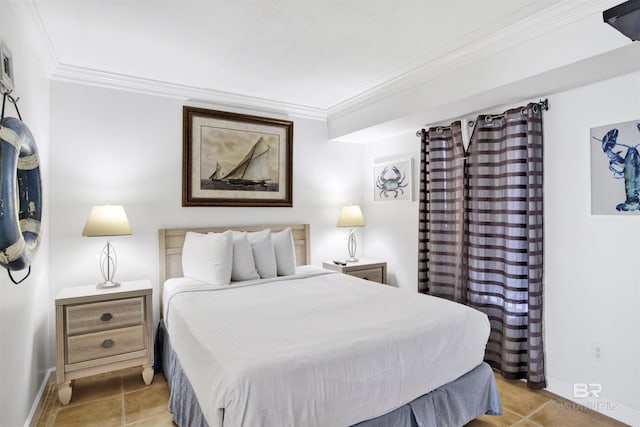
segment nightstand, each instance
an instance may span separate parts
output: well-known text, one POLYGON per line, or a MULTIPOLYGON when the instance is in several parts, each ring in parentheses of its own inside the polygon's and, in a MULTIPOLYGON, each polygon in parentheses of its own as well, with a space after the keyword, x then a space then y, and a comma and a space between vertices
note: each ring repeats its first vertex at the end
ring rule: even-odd
POLYGON ((383 284, 386 284, 387 280, 387 266, 386 262, 382 262, 364 259, 360 259, 359 261, 346 263, 346 266, 338 265, 330 261, 323 261, 323 268, 332 270, 364 279, 383 284))
POLYGON ((153 381, 152 288, 149 280, 122 282, 121 287, 106 289, 96 289, 96 285, 62 288, 55 301, 56 309, 56 380, 58 388, 58 397, 63 405, 69 404, 71 397, 73 380, 120 369, 138 366, 142 367, 142 377, 145 384, 149 385, 153 381))

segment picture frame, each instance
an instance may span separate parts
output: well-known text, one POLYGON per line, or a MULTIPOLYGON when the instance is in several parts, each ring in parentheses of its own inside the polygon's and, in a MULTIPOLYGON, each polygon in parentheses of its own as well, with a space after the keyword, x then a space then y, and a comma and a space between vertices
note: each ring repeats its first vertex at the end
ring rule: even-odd
POLYGON ((413 158, 399 159, 401 160, 389 161, 375 160, 373 168, 373 181, 374 201, 413 201, 413 158))
POLYGON ((293 121, 291 121, 187 106, 183 106, 183 171, 182 206, 277 207, 293 207, 293 193, 293 121))
POLYGON ((0 42, 0 85, 3 89, 3 91, 10 92, 14 89, 14 81, 13 62, 12 55, 9 49, 6 44, 0 42))
POLYGON ((591 155, 591 215, 640 215, 640 165, 640 116, 639 119, 597 126, 590 128, 589 139, 591 155))

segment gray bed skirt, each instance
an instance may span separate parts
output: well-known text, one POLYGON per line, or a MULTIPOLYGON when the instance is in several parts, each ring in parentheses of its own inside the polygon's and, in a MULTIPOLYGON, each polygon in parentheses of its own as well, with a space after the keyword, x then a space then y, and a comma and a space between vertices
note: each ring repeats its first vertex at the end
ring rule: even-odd
MULTIPOLYGON (((484 362, 461 377, 410 402, 384 415, 358 423, 357 427, 455 427, 462 426, 482 414, 502 415, 502 408, 500 399, 492 369, 484 362)), ((208 427, 192 387, 181 366, 177 356, 171 347, 169 338, 164 327, 164 322, 160 321, 156 335, 154 368, 156 372, 163 371, 170 389, 169 410, 173 415, 174 422, 181 427, 208 427)))

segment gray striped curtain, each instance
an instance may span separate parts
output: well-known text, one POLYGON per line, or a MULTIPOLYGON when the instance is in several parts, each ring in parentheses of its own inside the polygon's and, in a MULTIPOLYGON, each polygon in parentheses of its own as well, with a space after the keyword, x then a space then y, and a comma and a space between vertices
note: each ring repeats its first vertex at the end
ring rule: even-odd
POLYGON ((431 128, 422 135, 419 246, 419 291, 467 304, 486 313, 491 321, 491 332, 484 359, 505 377, 512 379, 526 378, 530 388, 545 388, 542 324, 543 222, 543 170, 542 113, 536 103, 524 107, 510 110, 499 116, 479 116, 467 151, 464 150, 460 122, 453 122, 450 128, 431 128))
POLYGON ((463 264, 466 260, 464 255, 463 246, 465 219, 465 151, 462 139, 460 122, 454 122, 449 128, 430 128, 426 134, 423 131, 422 144, 423 153, 421 164, 421 175, 424 170, 425 176, 421 179, 420 226, 426 228, 421 234, 420 247, 425 249, 421 254, 431 256, 420 256, 421 270, 425 272, 425 280, 419 280, 419 290, 466 304, 466 285, 465 270, 463 264), (428 199, 422 198, 428 194, 428 199))

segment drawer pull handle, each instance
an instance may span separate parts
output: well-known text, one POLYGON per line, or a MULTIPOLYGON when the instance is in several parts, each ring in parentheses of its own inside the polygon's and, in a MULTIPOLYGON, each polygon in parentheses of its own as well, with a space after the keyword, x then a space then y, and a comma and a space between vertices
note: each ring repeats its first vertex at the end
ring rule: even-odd
POLYGON ((113 317, 111 313, 103 313, 100 318, 101 320, 107 322, 105 321, 110 321, 113 317))
POLYGON ((102 347, 105 348, 109 348, 113 346, 114 345, 114 341, 110 339, 105 339, 101 344, 102 347))

